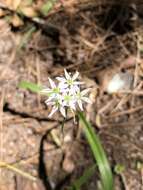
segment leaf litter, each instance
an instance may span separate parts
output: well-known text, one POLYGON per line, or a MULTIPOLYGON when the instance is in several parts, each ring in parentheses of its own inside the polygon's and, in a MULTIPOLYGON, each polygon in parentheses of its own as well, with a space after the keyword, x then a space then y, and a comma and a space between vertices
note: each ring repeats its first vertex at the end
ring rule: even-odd
MULTIPOLYGON (((105 28, 105 18, 110 11, 111 7, 105 4, 101 5, 92 2, 88 3, 86 0, 83 4, 73 1, 63 1, 63 10, 60 9, 59 3, 56 10, 55 8, 44 21, 51 24, 48 33, 37 27, 32 33, 24 46, 23 45, 17 53, 17 48, 20 44, 23 38, 23 29, 13 30, 9 24, 2 18, 0 21, 0 86, 0 95, 3 106, 1 117, 1 122, 2 146, 0 151, 2 162, 16 167, 34 177, 43 179, 35 182, 30 181, 17 173, 5 167, 1 168, 1 174, 0 185, 1 189, 6 189, 15 190, 16 184, 18 189, 46 189, 41 181, 47 180, 52 187, 65 189, 81 175, 85 169, 90 167, 93 163, 93 158, 84 137, 83 131, 70 118, 73 116, 69 114, 62 135, 60 127, 62 120, 61 116, 57 112, 53 118, 49 119, 47 114, 51 111, 45 107, 43 98, 28 91, 18 88, 19 82, 27 80, 44 86, 48 86, 48 77, 52 78, 60 75, 66 69, 74 73, 77 69, 85 81, 86 88, 92 88, 90 96, 93 100, 93 104, 86 107, 86 113, 88 118, 98 132, 100 136, 111 163, 113 167, 119 164, 123 165, 125 169, 123 173, 115 176, 115 189, 120 190, 123 188, 132 190, 140 190, 142 186, 142 174, 137 168, 137 162, 143 162, 143 139, 142 135, 143 125, 143 109, 142 94, 143 86, 142 50, 138 43, 141 43, 143 27, 140 23, 142 18, 138 17, 135 21, 134 25, 128 16, 122 26, 125 30, 118 32, 117 25, 105 28), (118 73, 122 73, 125 77, 129 72, 133 79, 133 87, 123 89, 119 92, 109 94, 106 90, 109 82, 118 73), (44 161, 45 165, 45 173, 46 179, 44 179, 39 168, 44 161), (125 24, 130 23, 130 28, 125 24), (66 6, 71 8, 71 12, 66 6), (53 36, 58 34, 59 31, 59 36, 53 36)), ((83 189, 96 189, 98 181, 98 173, 96 172, 87 185, 84 185, 83 189)), ((14 1, 15 10, 19 5, 20 1, 14 1)), ((27 20, 24 25, 30 24, 27 20)), ((115 10, 117 6, 112 6, 115 10)))

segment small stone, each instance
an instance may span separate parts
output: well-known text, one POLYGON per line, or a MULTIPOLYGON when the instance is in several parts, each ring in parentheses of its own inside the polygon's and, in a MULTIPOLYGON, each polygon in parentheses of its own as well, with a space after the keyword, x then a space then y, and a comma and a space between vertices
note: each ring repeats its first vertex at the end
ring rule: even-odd
POLYGON ((32 135, 33 133, 32 129, 28 128, 30 129, 27 129, 27 133, 28 135, 32 135))
POLYGON ((64 140, 65 143, 73 141, 72 140, 72 136, 70 134, 66 134, 68 135, 65 135, 64 140))
POLYGON ((67 158, 65 158, 65 160, 63 162, 63 170, 67 172, 68 173, 72 173, 75 168, 75 165, 73 161, 67 158))
POLYGON ((115 74, 109 82, 107 86, 107 92, 110 93, 116 93, 120 91, 130 90, 132 88, 133 82, 133 75, 129 73, 125 72, 127 73, 120 72, 116 74, 115 74))

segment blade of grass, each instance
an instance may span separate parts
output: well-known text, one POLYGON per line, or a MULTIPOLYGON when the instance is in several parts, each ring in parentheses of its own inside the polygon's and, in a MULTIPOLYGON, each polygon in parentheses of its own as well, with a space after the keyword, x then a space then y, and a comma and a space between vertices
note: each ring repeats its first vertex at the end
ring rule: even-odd
POLYGON ((94 174, 96 166, 94 165, 84 171, 84 173, 79 179, 75 180, 75 183, 74 181, 72 188, 71 186, 69 190, 80 190, 82 186, 83 185, 88 181, 90 177, 94 174))
POLYGON ((19 87, 25 89, 31 90, 32 92, 36 92, 37 93, 41 91, 42 90, 42 86, 40 86, 34 83, 25 81, 21 81, 23 82, 20 82, 19 87))
POLYGON ((90 123, 86 120, 84 114, 82 112, 78 112, 78 115, 84 127, 86 137, 93 153, 95 159, 97 163, 100 172, 102 187, 103 185, 103 190, 113 190, 113 178, 111 169, 105 153, 99 138, 96 134, 90 123))

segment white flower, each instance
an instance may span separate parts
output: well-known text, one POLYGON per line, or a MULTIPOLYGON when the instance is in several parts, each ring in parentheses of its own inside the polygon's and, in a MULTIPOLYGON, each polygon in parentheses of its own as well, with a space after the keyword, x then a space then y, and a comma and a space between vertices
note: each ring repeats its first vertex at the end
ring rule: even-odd
POLYGON ((76 72, 72 77, 71 74, 66 71, 66 69, 64 70, 65 76, 63 77, 59 77, 55 78, 59 81, 59 88, 60 88, 64 91, 69 91, 73 93, 77 93, 75 92, 79 90, 79 85, 83 84, 84 83, 76 80, 78 78, 79 74, 80 73, 76 71, 76 72))
POLYGON ((69 107, 71 110, 76 110, 76 100, 74 96, 72 94, 65 92, 63 95, 63 106, 69 107))
POLYGON ((48 98, 45 102, 49 107, 49 104, 52 108, 51 113, 50 111, 49 117, 53 116, 54 113, 58 111, 65 117, 66 117, 66 113, 68 109, 74 112, 76 111, 78 107, 83 111, 83 103, 91 103, 89 98, 87 97, 86 96, 90 89, 86 89, 82 91, 80 89, 80 85, 84 83, 77 80, 77 79, 79 75, 79 72, 76 72, 73 76, 65 70, 64 69, 65 76, 63 77, 58 77, 56 78, 59 82, 56 86, 55 82, 50 78, 49 77, 50 88, 46 88, 41 91, 43 93, 48 96, 48 98))
POLYGON ((66 117, 66 112, 65 108, 62 104, 61 99, 57 100, 59 99, 52 100, 54 101, 49 101, 49 99, 44 102, 48 105, 52 105, 53 106, 51 112, 48 116, 48 117, 52 117, 52 116, 55 112, 59 110, 61 114, 65 117, 66 117))
POLYGON ((51 113, 48 115, 49 118, 52 117, 52 116, 55 112, 59 110, 61 114, 65 117, 66 117, 66 112, 64 107, 60 106, 61 107, 54 106, 52 109, 51 113))
POLYGON ((49 79, 49 82, 51 86, 51 88, 47 88, 42 90, 41 93, 44 93, 48 95, 49 97, 49 101, 53 99, 54 98, 58 97, 60 94, 60 88, 57 86, 56 85, 52 79, 51 78, 47 78, 49 79))
POLYGON ((52 79, 51 78, 47 78, 49 79, 49 81, 51 88, 47 88, 42 90, 41 93, 45 93, 48 97, 49 98, 45 101, 46 105, 50 105, 52 106, 52 110, 50 114, 49 115, 50 118, 55 112, 59 110, 64 117, 66 117, 65 107, 64 109, 62 101, 62 96, 60 90, 61 89, 57 86, 56 85, 52 79))
POLYGON ((82 91, 78 91, 75 97, 79 107, 83 112, 83 104, 84 102, 88 103, 92 103, 91 102, 89 98, 85 96, 90 90, 91 89, 86 89, 82 91))

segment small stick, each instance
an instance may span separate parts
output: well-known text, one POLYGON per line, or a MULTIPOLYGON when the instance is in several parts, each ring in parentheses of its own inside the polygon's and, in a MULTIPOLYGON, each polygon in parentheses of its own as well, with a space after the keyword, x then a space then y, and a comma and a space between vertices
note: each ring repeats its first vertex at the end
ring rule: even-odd
POLYGON ((4 167, 13 171, 23 176, 24 177, 25 177, 33 181, 37 180, 37 178, 28 173, 25 172, 19 169, 14 166, 1 161, 0 162, 0 167, 4 167))

